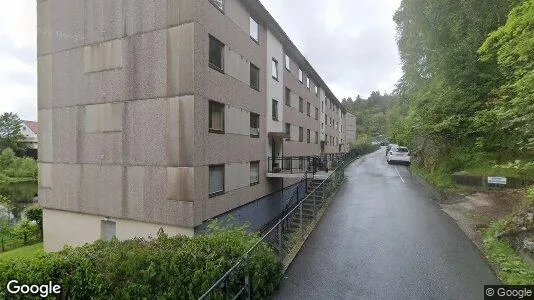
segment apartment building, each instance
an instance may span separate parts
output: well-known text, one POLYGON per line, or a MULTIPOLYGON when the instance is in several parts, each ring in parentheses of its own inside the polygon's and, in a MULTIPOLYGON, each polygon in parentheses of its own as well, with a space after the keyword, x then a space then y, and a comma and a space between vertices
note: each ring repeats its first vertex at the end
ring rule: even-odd
POLYGON ((38 2, 38 68, 39 150, 39 199, 44 215, 44 246, 47 251, 59 250, 66 244, 76 246, 99 239, 143 237, 155 236, 160 227, 169 234, 192 235, 209 220, 248 205, 255 205, 256 200, 279 190, 296 180, 285 176, 276 167, 276 157, 297 157, 346 152, 345 110, 324 82, 258 0, 131 0, 42 0, 38 2))
POLYGON ((353 142, 356 140, 356 129, 357 123, 356 116, 349 112, 348 111, 345 115, 345 128, 344 126, 346 142, 347 147, 353 142))

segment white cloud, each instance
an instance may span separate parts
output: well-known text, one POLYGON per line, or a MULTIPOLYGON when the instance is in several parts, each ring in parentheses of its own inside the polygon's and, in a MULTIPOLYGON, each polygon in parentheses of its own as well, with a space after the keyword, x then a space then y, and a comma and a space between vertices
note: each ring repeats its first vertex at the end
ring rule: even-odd
POLYGON ((395 38, 396 34, 395 25, 393 21, 393 14, 400 5, 400 0, 377 0, 371 1, 339 0, 319 1, 297 0, 288 1, 284 0, 260 0, 295 43, 339 99, 346 97, 354 98, 358 94, 365 98, 374 90, 391 92, 401 75, 400 62, 395 38))
POLYGON ((9 2, 9 9, 0 10, 0 113, 7 112, 17 112, 21 118, 35 120, 37 119, 37 94, 36 79, 37 75, 36 56, 36 0, 19 0, 9 2))
MULTIPOLYGON (((395 25, 392 20, 393 14, 400 4, 400 0, 382 0, 366 1, 344 0, 315 1, 305 0, 260 0, 280 24, 338 97, 354 97, 358 94, 368 96, 372 90, 391 91, 401 74, 395 40, 395 25)), ((36 59, 36 0, 18 0, 9 2, 9 9, 0 10, 0 113, 7 111, 17 112, 23 119, 36 119, 37 114, 36 59)))

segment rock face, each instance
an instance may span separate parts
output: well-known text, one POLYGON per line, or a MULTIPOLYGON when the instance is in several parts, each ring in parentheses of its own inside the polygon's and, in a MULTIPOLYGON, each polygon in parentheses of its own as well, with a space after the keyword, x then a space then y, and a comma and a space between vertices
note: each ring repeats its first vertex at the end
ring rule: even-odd
POLYGON ((528 238, 525 238, 523 241, 523 247, 526 251, 527 250, 531 252, 534 252, 534 241, 528 238))

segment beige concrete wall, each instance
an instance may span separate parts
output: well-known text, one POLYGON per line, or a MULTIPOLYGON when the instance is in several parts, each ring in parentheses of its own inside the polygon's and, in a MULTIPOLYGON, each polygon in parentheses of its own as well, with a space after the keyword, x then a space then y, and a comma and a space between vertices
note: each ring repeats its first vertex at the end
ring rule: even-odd
POLYGON ((160 227, 170 236, 181 235, 193 236, 193 230, 191 229, 153 223, 148 223, 125 219, 107 218, 103 216, 75 213, 66 211, 50 209, 43 209, 43 215, 44 221, 43 225, 44 241, 44 247, 45 251, 60 251, 65 245, 74 246, 80 246, 101 239, 101 221, 108 220, 116 222, 116 237, 120 240, 124 240, 139 237, 145 238, 156 237, 160 227))
POLYGON ((235 134, 247 136, 250 136, 250 112, 248 110, 230 105, 225 105, 225 132, 228 134, 235 134))

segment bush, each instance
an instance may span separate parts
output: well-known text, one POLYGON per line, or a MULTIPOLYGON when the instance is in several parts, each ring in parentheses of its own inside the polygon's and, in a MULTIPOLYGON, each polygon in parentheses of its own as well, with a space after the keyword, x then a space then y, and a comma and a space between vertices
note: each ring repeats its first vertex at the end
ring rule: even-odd
POLYGON ((368 136, 364 135, 362 135, 356 140, 350 144, 349 157, 351 157, 355 158, 358 156, 364 155, 370 153, 371 153, 379 149, 381 147, 378 145, 373 145, 371 140, 368 136))
MULTIPOLYGON (((110 242, 98 241, 92 244, 76 248, 67 248, 57 253, 44 253, 28 259, 22 259, 0 264, 0 284, 5 287, 9 280, 15 279, 24 284, 43 284, 49 281, 62 286, 62 295, 57 298, 76 299, 144 299, 156 298, 161 299, 188 299, 197 298, 203 293, 231 267, 258 239, 257 235, 248 233, 243 227, 227 230, 214 230, 209 233, 190 238, 185 236, 169 237, 162 233, 154 240, 135 239, 126 241, 114 240, 110 242)), ((281 264, 273 250, 266 244, 260 244, 258 248, 252 253, 248 264, 240 267, 230 279, 230 290, 236 291, 243 282, 245 267, 252 276, 253 298, 259 299, 264 298, 271 294, 280 282, 282 274, 281 264)), ((6 297, 5 291, 0 290, 0 298, 6 297)), ((222 295, 216 295, 212 298, 222 298, 222 295)))

